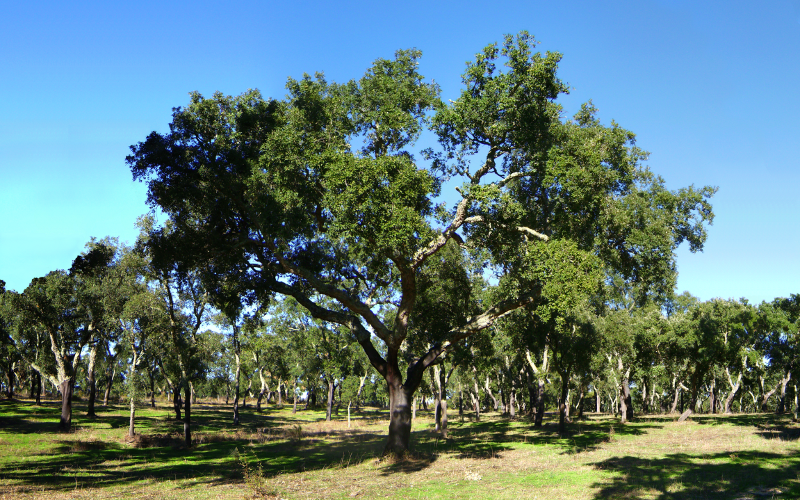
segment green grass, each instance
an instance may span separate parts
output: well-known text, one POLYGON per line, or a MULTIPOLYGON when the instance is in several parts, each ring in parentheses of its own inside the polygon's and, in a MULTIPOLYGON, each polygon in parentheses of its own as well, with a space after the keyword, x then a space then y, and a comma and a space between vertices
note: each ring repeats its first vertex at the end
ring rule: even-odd
POLYGON ((137 410, 137 439, 127 439, 128 409, 123 406, 97 407, 97 418, 86 419, 83 402, 74 403, 74 432, 57 433, 60 404, 53 400, 36 407, 31 401, 1 401, 0 406, 0 499, 11 498, 370 498, 564 498, 587 499, 623 498, 640 499, 715 499, 800 498, 800 427, 787 416, 770 415, 698 416, 680 424, 671 416, 645 416, 623 426, 607 415, 591 415, 570 425, 566 434, 560 435, 552 415, 539 430, 526 418, 509 420, 491 412, 477 422, 451 411, 448 438, 433 432, 430 412, 419 412, 412 433, 413 454, 403 459, 380 459, 387 432, 386 412, 371 409, 354 414, 351 428, 347 427, 345 410, 334 422, 324 423, 324 412, 269 408, 258 414, 250 407, 241 411, 242 425, 233 428, 231 408, 203 402, 192 407, 194 446, 183 447, 182 422, 172 419, 171 406, 165 403, 155 409, 144 407, 137 410))

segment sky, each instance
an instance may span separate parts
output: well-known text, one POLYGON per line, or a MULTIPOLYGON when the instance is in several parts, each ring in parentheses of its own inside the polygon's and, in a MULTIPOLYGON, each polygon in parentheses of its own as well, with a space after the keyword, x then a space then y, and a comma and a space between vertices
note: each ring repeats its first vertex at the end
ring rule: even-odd
POLYGON ((800 180, 800 0, 760 2, 623 1, 367 2, 241 2, 184 1, 90 2, 14 2, 6 4, 0 20, 0 213, 0 277, 9 289, 23 291, 32 279, 56 269, 67 269, 91 237, 115 236, 132 243, 136 236, 135 219, 148 211, 145 185, 133 181, 125 160, 130 145, 143 141, 151 131, 167 132, 173 107, 187 105, 191 90, 210 97, 216 90, 233 96, 256 87, 267 97, 284 97, 286 78, 322 71, 328 80, 340 82, 359 78, 376 58, 391 58, 396 50, 415 47, 422 51, 421 73, 441 85, 443 99, 458 99, 464 64, 486 45, 526 29, 540 41, 539 50, 563 53, 558 76, 571 86, 570 94, 559 100, 569 117, 591 98, 603 123, 614 121, 637 135, 637 145, 651 153, 647 165, 666 180, 668 188, 711 185, 720 188, 712 201, 716 216, 702 254, 678 249, 678 292, 688 291, 702 299, 744 297, 755 303, 800 292, 800 198, 796 195, 800 180))

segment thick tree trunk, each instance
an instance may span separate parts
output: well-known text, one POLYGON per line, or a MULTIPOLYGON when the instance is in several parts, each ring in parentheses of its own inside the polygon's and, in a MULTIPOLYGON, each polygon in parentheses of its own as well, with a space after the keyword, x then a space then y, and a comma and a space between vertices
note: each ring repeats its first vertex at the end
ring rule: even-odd
POLYGON ((389 454, 405 454, 408 450, 410 445, 411 413, 410 399, 412 394, 403 387, 399 372, 390 361, 386 376, 390 402, 389 407, 390 416, 389 433, 387 443, 384 450, 384 455, 389 454))
POLYGON ((97 349, 97 345, 93 344, 89 352, 89 357, 87 369, 87 381, 89 392, 87 407, 87 417, 95 417, 96 382, 95 379, 95 369, 97 349))
POLYGON ((70 377, 62 381, 59 386, 62 396, 62 408, 59 425, 59 429, 62 431, 69 431, 71 428, 72 406, 72 396, 74 389, 74 378, 70 377))
POLYGON ((514 419, 516 416, 516 389, 512 384, 512 388, 509 397, 508 406, 507 404, 508 411, 510 418, 514 419))

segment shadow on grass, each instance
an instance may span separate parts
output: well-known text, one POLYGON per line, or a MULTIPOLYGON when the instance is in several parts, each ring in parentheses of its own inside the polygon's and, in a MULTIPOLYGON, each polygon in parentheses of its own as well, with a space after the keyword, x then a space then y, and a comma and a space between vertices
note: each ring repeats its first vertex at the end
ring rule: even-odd
POLYGON ((800 466, 800 456, 757 452, 740 452, 735 454, 722 453, 706 455, 672 454, 660 459, 651 459, 626 456, 613 458, 594 464, 598 468, 617 474, 610 484, 598 484, 595 499, 617 498, 671 500, 709 499, 800 498, 800 482, 797 477, 800 466))

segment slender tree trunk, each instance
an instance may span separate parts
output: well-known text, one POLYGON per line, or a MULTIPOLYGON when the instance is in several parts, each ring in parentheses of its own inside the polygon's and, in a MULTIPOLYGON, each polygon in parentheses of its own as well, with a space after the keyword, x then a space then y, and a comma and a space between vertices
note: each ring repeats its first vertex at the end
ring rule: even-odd
POLYGON ((192 391, 191 383, 187 381, 184 385, 185 387, 185 395, 186 400, 185 402, 184 429, 184 433, 185 445, 190 448, 192 444, 191 433, 191 417, 192 391))
POLYGON ((642 414, 648 414, 651 412, 649 404, 647 390, 648 392, 647 383, 647 377, 642 377, 642 414))
POLYGON ((89 357, 87 369, 87 382, 89 391, 87 407, 87 417, 95 417, 96 384, 95 377, 95 369, 97 349, 97 344, 94 342, 89 351, 89 357))
POLYGON ((15 377, 14 368, 16 363, 9 363, 7 371, 7 377, 9 382, 8 386, 7 397, 9 400, 14 398, 14 387, 15 377))
POLYGON ((601 411, 601 396, 596 384, 594 386, 595 398, 596 408, 595 413, 599 414, 601 411))
POLYGON ((487 375, 485 383, 485 387, 486 393, 491 399, 492 400, 493 410, 496 411, 498 410, 498 403, 496 398, 494 395, 491 390, 490 383, 490 379, 488 375, 487 375))
POLYGON ((781 389, 779 403, 775 413, 781 414, 785 412, 786 402, 786 387, 789 382, 791 378, 791 372, 787 372, 786 376, 781 379, 780 385, 781 389))
POLYGON ((437 433, 442 431, 442 408, 441 403, 443 391, 441 376, 441 369, 439 365, 434 365, 431 374, 436 389, 434 407, 434 429, 437 433))
POLYGON ((559 403, 559 433, 564 433, 566 430, 566 424, 568 419, 567 410, 567 398, 569 390, 569 379, 567 375, 563 373, 561 375, 562 382, 561 386, 561 395, 559 403))
POLYGON ((175 415, 176 420, 182 420, 181 413, 183 407, 183 403, 182 398, 180 392, 182 387, 174 387, 173 392, 173 408, 175 415))
POLYGON ((577 409, 578 413, 577 417, 579 420, 583 418, 583 402, 585 394, 584 388, 582 384, 581 386, 579 395, 579 399, 577 405, 577 409))
POLYGON ((116 374, 116 368, 112 368, 111 372, 107 379, 106 387, 104 392, 103 405, 105 408, 108 404, 108 400, 112 389, 113 382, 116 374))
POLYGON ((476 366, 472 366, 473 376, 473 388, 472 386, 473 393, 471 396, 474 408, 475 414, 475 421, 478 422, 480 421, 480 390, 478 382, 476 366))
MULTIPOLYGON (((724 414, 732 414, 732 403, 736 394, 739 389, 742 377, 742 373, 739 373, 737 380, 734 384, 733 380, 727 367, 726 369, 726 373, 728 377, 728 381, 731 388, 730 392, 725 400, 724 405, 724 414)), ((740 405, 740 412, 741 410, 741 403, 740 405)))
MULTIPOLYGON (((365 373, 360 379, 359 387, 356 395, 355 402, 355 411, 359 411, 360 407, 360 403, 362 390, 365 384, 365 381, 367 377, 367 373, 365 373)), ((423 398, 423 405, 425 400, 423 398)))
POLYGON ((798 408, 800 401, 800 397, 798 394, 798 388, 796 382, 794 385, 793 383, 794 393, 794 421, 798 421, 798 408))
POLYGON ((294 386, 293 393, 293 403, 292 414, 296 414, 297 406, 297 379, 298 378, 294 377, 294 381, 293 388, 294 386))
POLYGON ((327 383, 328 387, 328 391, 326 405, 326 421, 329 422, 331 421, 332 409, 335 387, 336 387, 334 382, 331 378, 327 383))
POLYGON ((545 409, 545 379, 538 379, 538 386, 537 405, 535 418, 534 423, 534 427, 542 427, 542 423, 545 409))
MULTIPOLYGON (((240 381, 241 368, 240 359, 240 355, 237 340, 234 338, 236 352, 234 354, 236 364, 235 371, 234 393, 233 414, 233 425, 238 426, 240 422, 239 409, 240 381)), ((234 333, 236 332, 236 328, 234 328, 234 333)))
POLYGON ((283 406, 283 401, 282 388, 283 386, 282 381, 279 377, 278 381, 277 394, 277 399, 278 397, 277 403, 278 407, 282 408, 283 406))
POLYGON ((777 392, 778 388, 779 388, 780 384, 778 384, 771 390, 764 394, 760 403, 760 408, 762 413, 768 411, 768 401, 775 392, 777 392))

